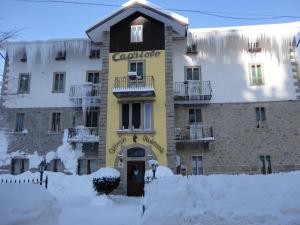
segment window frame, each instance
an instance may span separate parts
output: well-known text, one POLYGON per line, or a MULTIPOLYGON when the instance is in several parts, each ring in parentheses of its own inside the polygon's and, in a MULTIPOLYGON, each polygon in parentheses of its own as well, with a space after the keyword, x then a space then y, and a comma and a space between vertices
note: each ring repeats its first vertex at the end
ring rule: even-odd
POLYGON ((77 175, 87 175, 92 173, 96 171, 97 171, 98 165, 97 165, 98 163, 96 158, 79 158, 77 161, 77 175), (87 173, 80 173, 80 164, 79 162, 81 161, 86 161, 86 168, 85 168, 87 173), (91 161, 94 161, 96 164, 96 170, 94 171, 92 171, 91 165, 91 161))
POLYGON ((130 42, 133 43, 142 43, 143 41, 143 25, 131 25, 130 28, 130 42), (134 34, 134 30, 132 29, 136 29, 136 34, 134 34), (140 30, 140 34, 138 33, 139 29, 137 28, 141 28, 140 30))
POLYGON ((28 158, 23 158, 15 157, 17 158, 12 158, 11 161, 11 174, 16 175, 22 174, 23 173, 29 170, 29 164, 30 162, 28 158), (21 161, 21 166, 20 173, 16 173, 15 170, 16 172, 15 166, 17 161, 21 160, 19 161, 21 161))
POLYGON ((266 174, 264 175, 272 174, 272 164, 271 155, 267 154, 262 154, 264 155, 259 155, 260 167, 261 174, 266 174), (267 167, 266 165, 268 161, 269 163, 269 164, 267 167), (269 161, 266 159, 269 158, 269 161))
POLYGON ((201 82, 202 80, 202 72, 201 67, 200 65, 197 65, 193 66, 184 66, 184 77, 185 81, 197 81, 201 82), (197 79, 194 79, 194 69, 198 69, 199 71, 199 79, 195 80, 197 79), (192 78, 193 78, 192 80, 188 80, 188 75, 187 73, 188 69, 192 69, 192 78))
POLYGON ((126 131, 130 132, 139 131, 150 131, 150 132, 154 130, 153 115, 153 102, 151 101, 143 101, 135 102, 137 101, 133 101, 131 102, 121 102, 120 104, 119 111, 120 109, 119 127, 119 131, 126 131), (132 115, 133 117, 132 109, 132 105, 136 103, 139 103, 141 108, 140 113, 140 129, 133 128, 133 120, 132 115), (128 104, 129 106, 129 122, 128 129, 123 129, 123 106, 124 104, 128 104), (145 104, 150 104, 151 109, 150 114, 151 115, 150 122, 150 128, 145 129, 145 104))
POLYGON ((203 156, 201 155, 192 155, 191 158, 191 165, 192 163, 191 170, 192 171, 191 174, 193 175, 203 175, 204 173, 203 158, 203 156), (195 158, 196 156, 197 160, 196 163, 197 161, 196 170, 197 168, 196 174, 194 174, 193 161, 194 156, 195 158), (198 159, 201 158, 201 171, 199 174, 199 168, 198 164, 199 160, 198 159))
POLYGON ((89 58, 90 59, 100 59, 101 57, 101 51, 100 47, 93 47, 90 49, 89 58), (94 53, 96 52, 96 54, 92 54, 94 53))
POLYGON ((100 84, 100 71, 98 70, 90 70, 86 71, 86 82, 89 83, 96 84, 100 84), (94 82, 95 80, 95 74, 98 74, 99 78, 98 80, 99 82, 98 83, 94 82), (93 82, 88 81, 89 79, 89 75, 92 74, 93 74, 93 82))
POLYGON ((62 130, 62 119, 63 113, 59 111, 53 111, 52 113, 51 111, 50 118, 49 133, 60 133, 62 130), (52 130, 53 116, 53 114, 60 114, 59 129, 57 130, 52 130))
POLYGON ((17 112, 16 115, 15 119, 15 123, 14 132, 20 133, 24 131, 24 125, 25 117, 25 113, 21 112, 17 112), (18 119, 18 116, 21 115, 23 116, 22 121, 22 130, 17 129, 18 121, 17 123, 18 119))
POLYGON ((265 128, 266 126, 267 121, 266 114, 266 107, 260 106, 259 107, 255 107, 255 114, 256 128, 265 128))
POLYGON ((66 72, 54 72, 53 75, 52 91, 52 93, 65 93, 65 89, 66 77, 66 72), (55 84, 56 80, 56 75, 59 75, 57 74, 62 75, 63 75, 63 81, 62 90, 55 90, 56 82, 55 84))
POLYGON ((249 75, 250 85, 253 86, 261 86, 265 85, 264 70, 263 64, 261 63, 250 63, 249 66, 249 75), (259 80, 257 77, 257 84, 256 81, 255 83, 253 79, 252 68, 254 65, 255 67, 256 73, 257 75, 257 67, 260 66, 261 70, 261 83, 258 83, 258 80, 259 80))
POLYGON ((30 92, 31 75, 30 73, 19 73, 18 85, 17 92, 19 94, 29 94, 30 92), (21 81, 22 77, 21 79, 22 76, 27 76, 28 82, 27 80, 28 87, 27 85, 27 90, 21 90, 21 81))
MULTIPOLYGON (((142 79, 145 75, 146 77, 146 65, 145 60, 128 60, 128 72, 136 72, 137 74, 137 65, 138 63, 142 63, 143 65, 143 74, 141 75, 142 79), (136 63, 136 71, 131 71, 131 65, 132 63, 136 63)), ((139 76, 138 73, 137 76, 139 76)))
POLYGON ((203 119, 202 110, 201 108, 189 108, 188 111, 188 119, 189 125, 197 124, 202 123, 203 123, 203 119), (192 109, 194 112, 194 116, 195 122, 191 123, 190 118, 190 113, 192 109), (196 121, 197 119, 197 111, 200 111, 200 116, 201 120, 200 122, 196 121))

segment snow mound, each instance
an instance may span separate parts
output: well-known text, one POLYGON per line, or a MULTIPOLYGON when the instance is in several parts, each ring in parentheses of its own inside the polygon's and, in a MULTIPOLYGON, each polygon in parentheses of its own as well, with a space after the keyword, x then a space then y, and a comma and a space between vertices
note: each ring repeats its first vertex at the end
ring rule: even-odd
POLYGON ((103 177, 110 178, 119 178, 120 176, 120 172, 117 170, 113 168, 107 167, 105 168, 101 168, 95 172, 90 175, 94 178, 105 178, 103 177))
MULTIPOLYGON (((163 166, 158 166, 156 170, 155 177, 158 178, 166 177, 174 175, 174 174, 170 168, 163 166)), ((153 173, 151 169, 145 172, 145 176, 146 180, 147 178, 151 178, 153 177, 153 173)))
POLYGON ((91 205, 96 206, 104 206, 113 205, 113 201, 106 195, 99 195, 92 199, 91 204, 91 205))
POLYGON ((299 184, 300 176, 300 172, 292 172, 286 173, 267 175, 226 175, 194 176, 184 177, 179 175, 166 177, 163 179, 158 179, 146 185, 145 190, 145 196, 143 200, 146 210, 141 222, 142 225, 185 225, 189 224, 214 225, 248 225, 252 224, 259 225, 300 225, 300 203, 299 199, 300 193, 299 184))
POLYGON ((35 184, 4 184, 0 186, 0 212, 1 224, 12 225, 12 224, 33 225, 59 225, 59 215, 61 211, 60 207, 58 205, 56 198, 45 189, 45 188, 35 184))

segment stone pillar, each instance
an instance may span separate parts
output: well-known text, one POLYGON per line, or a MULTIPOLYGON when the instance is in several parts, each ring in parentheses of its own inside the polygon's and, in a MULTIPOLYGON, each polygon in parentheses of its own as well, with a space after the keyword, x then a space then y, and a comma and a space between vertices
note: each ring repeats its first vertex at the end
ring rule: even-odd
POLYGON ((110 35, 109 31, 104 31, 103 34, 103 38, 102 59, 102 72, 100 76, 100 106, 99 127, 99 143, 98 162, 100 167, 105 167, 106 165, 106 141, 107 119, 107 106, 108 88, 109 56, 109 43, 110 35))
POLYGON ((172 27, 166 25, 165 30, 165 80, 166 100, 166 104, 165 102, 166 110, 166 115, 167 149, 167 153, 168 167, 173 170, 174 173, 176 170, 176 153, 175 130, 175 116, 174 103, 173 80, 173 54, 172 31, 172 27))

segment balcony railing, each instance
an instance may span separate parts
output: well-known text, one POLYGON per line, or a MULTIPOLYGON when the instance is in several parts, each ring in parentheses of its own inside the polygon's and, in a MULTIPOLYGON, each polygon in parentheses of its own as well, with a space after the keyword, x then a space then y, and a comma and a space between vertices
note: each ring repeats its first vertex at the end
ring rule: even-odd
POLYGON ((85 84, 77 85, 73 85, 70 87, 70 91, 69 94, 70 100, 74 102, 76 106, 80 106, 83 104, 89 106, 99 106, 100 104, 100 84, 86 83, 85 84))
POLYGON ((125 76, 123 77, 116 77, 114 83, 113 92, 115 96, 119 98, 124 97, 142 97, 140 96, 147 97, 151 97, 155 96, 154 81, 154 77, 152 76, 147 76, 139 77, 137 76, 133 77, 125 76))
POLYGON ((182 142, 189 141, 191 142, 196 141, 205 142, 214 141, 213 128, 212 126, 209 126, 201 124, 193 124, 188 126, 190 127, 187 129, 182 130, 181 128, 175 128, 175 138, 177 142, 182 142))
POLYGON ((99 132, 97 127, 89 127, 79 126, 77 127, 68 129, 68 142, 85 143, 99 142, 99 132))
POLYGON ((196 103, 206 102, 212 99, 212 91, 211 82, 209 81, 204 81, 188 80, 190 81, 179 82, 175 82, 174 87, 174 91, 175 103, 183 103, 183 104, 187 103, 187 104, 195 102, 196 103))

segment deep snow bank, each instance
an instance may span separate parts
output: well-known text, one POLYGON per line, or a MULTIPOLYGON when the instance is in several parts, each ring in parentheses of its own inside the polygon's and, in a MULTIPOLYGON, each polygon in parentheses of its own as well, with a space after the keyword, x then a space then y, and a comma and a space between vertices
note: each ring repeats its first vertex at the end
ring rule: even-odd
POLYGON ((300 225, 300 190, 299 186, 300 176, 300 172, 278 174, 249 176, 247 175, 228 175, 194 176, 187 177, 177 176, 171 176, 159 179, 151 183, 146 185, 145 194, 143 201, 146 207, 146 210, 141 222, 142 225, 196 225, 246 225, 250 224, 261 225, 300 225))
POLYGON ((0 184, 0 224, 10 225, 14 224, 31 225, 59 225, 59 215, 61 211, 58 205, 56 198, 45 189, 45 188, 35 184, 0 184))

